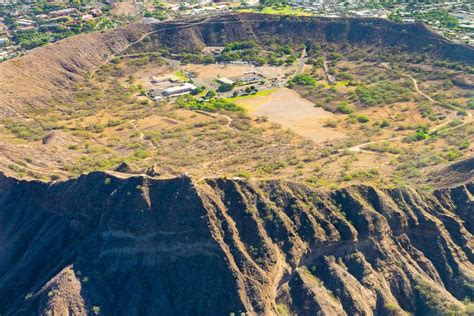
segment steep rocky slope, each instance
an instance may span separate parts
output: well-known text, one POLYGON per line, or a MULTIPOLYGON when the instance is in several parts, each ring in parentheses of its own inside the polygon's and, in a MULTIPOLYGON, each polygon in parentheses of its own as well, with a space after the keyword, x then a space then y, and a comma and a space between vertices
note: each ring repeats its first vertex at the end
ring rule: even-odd
POLYGON ((240 311, 262 314, 337 315, 393 315, 408 312, 421 315, 452 311, 466 312, 471 307, 464 299, 474 299, 472 253, 474 185, 469 183, 453 188, 424 193, 409 189, 380 190, 369 186, 355 186, 332 192, 320 192, 300 184, 278 181, 251 183, 239 180, 209 179, 196 183, 185 177, 163 180, 142 177, 120 178, 104 173, 92 173, 73 180, 57 183, 26 182, 0 176, 0 314, 5 315, 52 314, 56 315, 98 313, 110 315, 226 315, 240 311))
POLYGON ((467 158, 437 169, 430 173, 427 180, 437 185, 447 186, 451 186, 468 181, 474 178, 474 156, 472 156, 467 158))
POLYGON ((154 50, 166 46, 175 51, 192 50, 206 46, 222 45, 228 42, 251 39, 258 41, 269 39, 291 40, 292 42, 302 44, 309 40, 324 43, 329 43, 340 47, 350 45, 360 46, 369 45, 376 48, 384 48, 391 49, 395 52, 407 52, 426 53, 435 57, 474 65, 474 51, 472 47, 453 43, 434 33, 421 23, 405 24, 396 23, 383 19, 304 17, 294 17, 271 15, 247 14, 236 14, 238 15, 223 16, 212 19, 199 21, 190 24, 186 27, 171 24, 156 24, 153 33, 144 41, 130 47, 130 51, 141 51, 154 50))

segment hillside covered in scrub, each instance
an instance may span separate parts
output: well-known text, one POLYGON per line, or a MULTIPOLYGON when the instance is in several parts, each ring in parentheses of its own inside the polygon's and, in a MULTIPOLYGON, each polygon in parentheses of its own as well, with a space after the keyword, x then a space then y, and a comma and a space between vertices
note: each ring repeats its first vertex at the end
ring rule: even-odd
POLYGON ((131 165, 134 173, 156 168, 156 176, 173 177, 186 173, 197 178, 226 175, 262 178, 284 178, 319 186, 369 181, 386 186, 426 182, 426 176, 454 161, 466 158, 472 151, 472 110, 474 99, 466 84, 472 76, 473 48, 452 43, 431 32, 421 24, 401 24, 379 19, 292 17, 251 14, 237 14, 210 18, 130 26, 108 32, 85 34, 32 50, 24 56, 0 64, 0 172, 20 178, 50 180, 71 178, 90 171, 110 170, 123 163, 131 165), (199 86, 195 94, 173 100, 154 102, 148 94, 152 89, 150 77, 172 75, 199 86), (216 78, 230 75, 241 76, 246 72, 255 72, 268 76, 246 86, 216 86, 216 78), (205 50, 221 45, 224 52, 215 56, 205 50))

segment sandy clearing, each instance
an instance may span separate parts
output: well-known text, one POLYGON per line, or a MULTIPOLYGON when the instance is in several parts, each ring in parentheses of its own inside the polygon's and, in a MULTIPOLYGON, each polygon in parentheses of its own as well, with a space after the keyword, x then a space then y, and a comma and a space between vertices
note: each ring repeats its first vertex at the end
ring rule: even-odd
MULTIPOLYGON (((136 71, 130 74, 136 79, 136 84, 140 84, 146 90, 157 88, 158 85, 151 83, 151 76, 158 76, 156 77, 167 75, 172 75, 177 71, 168 65, 163 65, 161 66, 143 67, 136 71)), ((121 82, 125 82, 128 78, 126 75, 121 82)))
POLYGON ((345 137, 345 134, 323 126, 326 121, 334 117, 335 115, 321 108, 315 107, 313 103, 301 97, 296 91, 286 88, 280 88, 265 96, 261 96, 237 99, 235 102, 247 108, 250 114, 257 116, 264 116, 268 117, 269 121, 277 123, 284 127, 292 130, 301 136, 309 138, 318 144, 326 141, 345 137))
POLYGON ((113 3, 112 7, 112 13, 116 15, 132 16, 136 16, 138 13, 138 9, 136 4, 132 2, 116 2, 118 3, 113 3))
POLYGON ((279 67, 273 66, 263 66, 259 67, 251 65, 234 65, 212 64, 204 65, 192 64, 182 65, 183 70, 188 71, 197 72, 197 80, 204 80, 206 81, 213 80, 218 77, 231 77, 240 76, 247 72, 254 71, 262 73, 265 77, 270 78, 283 78, 287 74, 291 74, 294 72, 295 66, 283 66, 279 67))

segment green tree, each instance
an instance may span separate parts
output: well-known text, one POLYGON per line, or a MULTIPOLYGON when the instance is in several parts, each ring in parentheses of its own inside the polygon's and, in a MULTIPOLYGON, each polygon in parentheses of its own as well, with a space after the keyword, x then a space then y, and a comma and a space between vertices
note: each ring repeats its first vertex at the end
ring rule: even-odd
POLYGON ((216 91, 211 89, 212 90, 210 90, 206 93, 206 97, 209 98, 215 97, 217 95, 216 91))
POLYGON ((225 83, 221 83, 218 89, 218 91, 222 93, 223 92, 225 92, 232 91, 233 87, 233 85, 231 84, 225 83))

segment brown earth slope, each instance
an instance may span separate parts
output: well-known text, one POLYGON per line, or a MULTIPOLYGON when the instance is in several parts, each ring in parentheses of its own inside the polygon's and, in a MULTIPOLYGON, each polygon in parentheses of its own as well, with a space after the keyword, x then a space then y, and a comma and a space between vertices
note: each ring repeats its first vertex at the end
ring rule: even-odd
POLYGON ((430 173, 428 180, 432 182, 438 186, 451 186, 468 181, 474 178, 474 156, 459 161, 438 169, 430 173))
POLYGON ((465 299, 472 299, 474 270, 472 263, 473 203, 474 185, 470 183, 454 188, 438 190, 428 194, 409 189, 380 190, 369 186, 355 186, 332 192, 319 192, 300 184, 278 181, 251 183, 239 180, 211 179, 196 184, 186 177, 166 180, 138 177, 122 179, 103 173, 92 173, 73 180, 54 184, 20 181, 2 176, 0 182, 0 309, 1 315, 68 314, 85 315, 88 311, 108 315, 228 315, 232 312, 245 311, 251 314, 348 315, 402 315, 405 311, 420 315, 455 312, 466 313, 471 306, 465 299))
POLYGON ((109 58, 113 54, 122 50, 146 33, 146 26, 136 25, 123 29, 119 29, 104 33, 91 33, 65 39, 56 43, 35 49, 29 52, 24 56, 0 63, 0 117, 11 116, 28 116, 31 109, 48 108, 50 99, 54 96, 59 97, 78 82, 82 80, 86 73, 95 69, 109 58))

